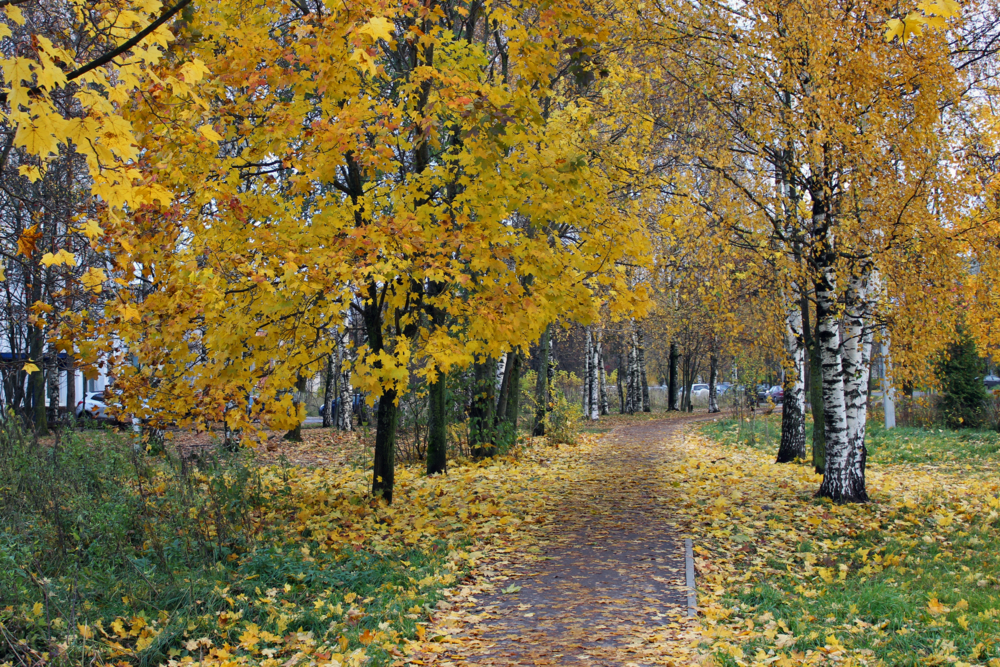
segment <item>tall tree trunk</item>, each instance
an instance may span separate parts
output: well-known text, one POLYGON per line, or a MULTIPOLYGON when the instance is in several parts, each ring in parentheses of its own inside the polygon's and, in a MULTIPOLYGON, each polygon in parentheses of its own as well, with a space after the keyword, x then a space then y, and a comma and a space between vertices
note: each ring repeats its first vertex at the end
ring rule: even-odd
POLYGON ((346 329, 338 339, 339 381, 338 413, 336 417, 336 425, 341 431, 353 431, 353 407, 354 399, 351 378, 350 352, 347 343, 348 335, 346 329))
POLYGON ((828 257, 822 257, 820 278, 816 288, 817 304, 818 338, 821 360, 826 451, 826 463, 823 480, 817 495, 830 498, 836 502, 862 502, 867 500, 864 473, 864 462, 859 452, 855 450, 849 433, 845 392, 835 268, 828 257))
MULTIPOLYGON (((305 396, 307 379, 305 376, 299 375, 296 382, 293 403, 293 409, 298 413, 299 406, 305 403, 305 396)), ((302 442, 301 430, 302 425, 299 421, 295 426, 284 435, 285 440, 296 442, 302 442)))
POLYGON ((333 426, 335 421, 335 416, 333 413, 333 403, 336 392, 336 388, 338 371, 336 361, 336 354, 329 354, 327 357, 327 366, 324 387, 323 416, 323 420, 322 424, 324 428, 329 428, 333 426))
POLYGON ((592 385, 591 373, 592 351, 593 344, 591 328, 589 326, 585 328, 584 370, 581 394, 582 402, 582 412, 586 419, 590 419, 591 383, 592 385))
POLYGON ((879 279, 873 275, 863 275, 850 278, 846 297, 847 305, 843 320, 844 331, 842 348, 848 435, 851 451, 860 458, 861 474, 863 479, 867 455, 865 440, 871 360, 872 330, 867 321, 871 314, 869 300, 873 285, 879 279))
POLYGON ((785 374, 781 438, 777 458, 777 463, 784 463, 806 458, 805 425, 805 344, 800 300, 796 298, 786 312, 785 341, 786 352, 791 366, 785 374))
POLYGON ((33 421, 35 433, 39 436, 45 436, 49 435, 45 401, 46 381, 45 364, 43 359, 44 353, 44 332, 40 327, 31 326, 30 358, 39 369, 30 375, 33 421))
POLYGON ((46 365, 46 386, 48 401, 47 418, 50 425, 58 425, 61 421, 59 401, 59 378, 60 372, 58 356, 58 351, 53 343, 49 343, 46 365))
POLYGON ((881 338, 882 376, 881 386, 883 398, 884 424, 886 430, 896 428, 895 410, 894 389, 892 385, 891 376, 891 359, 889 351, 889 344, 888 331, 883 331, 881 338))
POLYGON ((640 386, 641 410, 647 413, 651 411, 648 383, 646 369, 644 347, 644 334, 641 326, 637 326, 636 330, 638 371, 639 373, 638 379, 640 386))
POLYGON ((522 361, 520 352, 515 350, 510 353, 508 364, 508 394, 505 411, 501 415, 511 438, 516 440, 519 417, 521 389, 520 384, 520 376, 522 361))
POLYGON ((600 393, 599 399, 600 405, 600 414, 606 416, 610 415, 605 362, 603 355, 603 344, 599 356, 598 365, 600 393))
POLYGON ((593 421, 598 421, 600 413, 601 375, 599 370, 601 362, 601 347, 600 332, 599 329, 594 331, 593 341, 590 359, 590 376, 589 409, 588 416, 593 421))
POLYGON ((625 389, 625 385, 627 373, 627 364, 624 353, 619 353, 619 364, 616 376, 616 383, 618 392, 619 404, 619 414, 626 414, 626 405, 627 401, 625 389))
POLYGON ((76 426, 76 378, 74 358, 71 350, 67 355, 65 367, 67 387, 66 394, 66 402, 67 412, 66 416, 67 424, 71 427, 76 426))
POLYGON ((446 375, 439 371, 436 380, 429 385, 429 427, 426 468, 428 475, 446 472, 447 462, 447 447, 446 408, 447 392, 446 375))
POLYGON ((393 496, 394 484, 394 462, 398 409, 396 402, 399 393, 394 389, 386 389, 380 398, 376 418, 376 439, 373 460, 373 472, 372 495, 384 499, 387 503, 391 504, 393 496))
POLYGON ((822 383, 822 371, 819 347, 819 335, 818 318, 812 323, 810 316, 810 305, 807 296, 803 294, 801 304, 801 309, 803 317, 803 329, 809 368, 809 396, 810 410, 813 421, 812 440, 812 463, 816 473, 822 474, 825 469, 826 458, 825 435, 825 422, 822 383))
POLYGON ((668 381, 668 411, 678 411, 677 363, 679 354, 676 343, 671 342, 669 350, 668 381))
POLYGON ((539 345, 540 358, 538 365, 538 372, 535 391, 536 411, 532 428, 532 436, 545 436, 545 419, 548 407, 549 397, 549 350, 550 326, 545 327, 539 345))
POLYGON ((714 349, 713 343, 713 349, 710 353, 709 386, 709 404, 708 409, 709 413, 717 413, 721 411, 718 404, 717 387, 718 361, 717 354, 714 349))
POLYGON ((490 359, 475 364, 475 382, 469 419, 470 423, 470 444, 473 456, 479 459, 496 455, 495 420, 496 401, 495 387, 496 362, 490 359))

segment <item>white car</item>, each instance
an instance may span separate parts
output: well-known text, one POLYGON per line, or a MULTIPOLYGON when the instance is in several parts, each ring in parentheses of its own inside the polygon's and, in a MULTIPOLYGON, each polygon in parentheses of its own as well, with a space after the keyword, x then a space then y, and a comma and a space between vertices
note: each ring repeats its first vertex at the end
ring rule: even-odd
POLYGON ((78 402, 76 408, 76 415, 78 418, 86 416, 92 419, 109 419, 108 407, 105 402, 104 391, 99 392, 88 392, 84 394, 83 399, 78 402))
POLYGON ((707 399, 709 395, 709 384, 701 383, 691 385, 691 397, 699 399, 707 399))

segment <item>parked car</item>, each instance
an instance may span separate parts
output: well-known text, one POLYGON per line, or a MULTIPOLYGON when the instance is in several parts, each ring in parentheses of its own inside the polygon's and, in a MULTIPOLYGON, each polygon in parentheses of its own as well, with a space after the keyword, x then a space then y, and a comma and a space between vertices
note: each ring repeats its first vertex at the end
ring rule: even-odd
POLYGON ((691 395, 692 399, 707 399, 709 394, 709 384, 699 383, 691 385, 691 395))
POLYGON ((78 418, 86 416, 91 419, 109 419, 108 407, 105 401, 104 391, 98 392, 87 392, 77 404, 75 413, 78 418))
POLYGON ((716 387, 717 395, 722 396, 726 394, 730 389, 733 386, 732 383, 726 382, 717 383, 716 387))
POLYGON ((993 375, 989 375, 984 378, 984 384, 986 388, 992 390, 1000 387, 1000 377, 993 375))
POLYGON ((776 405, 780 405, 783 403, 784 393, 783 387, 778 385, 774 385, 769 389, 768 394, 772 402, 776 405))

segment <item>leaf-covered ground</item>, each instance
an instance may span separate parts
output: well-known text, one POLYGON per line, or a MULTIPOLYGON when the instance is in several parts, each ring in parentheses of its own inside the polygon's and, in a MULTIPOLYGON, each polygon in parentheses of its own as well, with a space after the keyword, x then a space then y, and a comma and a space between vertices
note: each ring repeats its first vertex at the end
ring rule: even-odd
MULTIPOLYGON (((1000 665, 1000 534, 1000 490, 993 466, 984 466, 977 437, 908 430, 887 435, 876 428, 868 474, 871 504, 838 506, 812 497, 821 480, 808 465, 773 464, 774 451, 720 443, 693 429, 670 445, 680 455, 662 468, 666 496, 674 507, 680 529, 695 539, 704 633, 716 665, 866 664, 871 665, 1000 665), (975 451, 964 452, 957 446, 963 442, 975 451)), ((703 430, 716 435, 735 432, 735 424, 712 424, 703 430)))
POLYGON ((416 646, 409 663, 445 665, 688 665, 696 655, 695 623, 688 620, 682 542, 670 525, 671 508, 662 496, 660 470, 674 454, 664 446, 684 422, 657 420, 642 417, 578 448, 582 458, 571 485, 562 489, 551 486, 541 492, 551 495, 553 512, 527 552, 476 569, 475 578, 454 594, 455 609, 439 618, 431 630, 443 641, 416 646))

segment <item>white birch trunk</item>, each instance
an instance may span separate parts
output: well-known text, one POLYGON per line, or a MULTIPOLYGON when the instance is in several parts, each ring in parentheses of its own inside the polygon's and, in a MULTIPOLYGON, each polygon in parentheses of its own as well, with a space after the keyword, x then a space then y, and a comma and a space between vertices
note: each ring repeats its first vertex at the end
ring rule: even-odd
POLYGON ((599 370, 601 361, 600 358, 601 346, 599 332, 595 330, 593 336, 589 366, 590 370, 588 407, 589 409, 587 414, 592 421, 597 421, 599 418, 600 406, 600 374, 599 370))
POLYGON ((791 297, 787 301, 785 324, 785 348, 791 367, 784 375, 783 387, 784 393, 782 412, 782 431, 777 460, 780 464, 806 458, 805 427, 805 342, 803 327, 802 311, 797 287, 793 286, 791 297))
POLYGON ((338 413, 336 427, 344 431, 353 431, 353 389, 351 385, 351 368, 349 352, 347 344, 348 335, 346 331, 338 339, 337 349, 340 366, 337 371, 341 373, 340 382, 340 394, 338 402, 338 413))
POLYGON ((586 419, 589 419, 590 411, 591 387, 592 338, 590 327, 585 327, 585 349, 583 357, 584 364, 583 379, 581 394, 582 413, 586 419))
POLYGON ((889 344, 888 332, 883 332, 881 345, 882 371, 881 385, 883 397, 883 406, 885 421, 885 426, 886 430, 895 428, 896 424, 894 401, 894 390, 891 379, 891 359, 889 351, 889 344))
POLYGON ((865 438, 872 341, 872 329, 868 321, 872 310, 870 296, 875 290, 871 289, 878 276, 862 277, 851 277, 846 296, 847 305, 843 322, 843 358, 845 397, 848 437, 851 442, 851 448, 861 457, 862 465, 866 459, 865 438))
POLYGON ((829 265, 822 267, 821 279, 817 285, 817 302, 818 334, 820 351, 825 424, 826 458, 824 478, 819 491, 820 496, 828 497, 837 502, 862 502, 867 500, 862 452, 856 450, 848 428, 847 404, 845 395, 844 372, 836 285, 837 281, 835 268, 829 265))
POLYGON ((603 355, 603 346, 600 347, 599 354, 599 363, 598 367, 599 373, 600 395, 600 414, 606 416, 610 414, 609 407, 607 380, 603 355))
POLYGON ((718 377, 718 358, 716 352, 711 352, 710 357, 709 386, 709 393, 708 400, 709 404, 708 409, 709 413, 716 413, 720 412, 718 401, 717 381, 718 377))
POLYGON ((645 360, 644 347, 644 335, 641 326, 636 328, 636 338, 639 390, 640 394, 641 408, 643 412, 651 412, 645 360))

